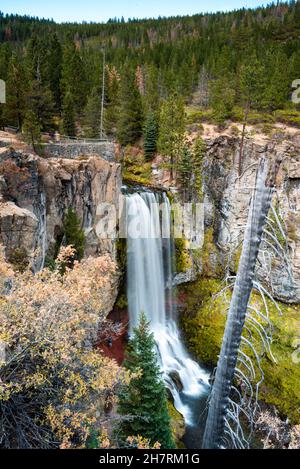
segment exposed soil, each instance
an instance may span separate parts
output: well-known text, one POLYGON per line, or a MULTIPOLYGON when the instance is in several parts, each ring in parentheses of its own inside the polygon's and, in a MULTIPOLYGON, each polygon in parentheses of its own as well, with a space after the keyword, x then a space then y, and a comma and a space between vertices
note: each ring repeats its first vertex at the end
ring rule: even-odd
POLYGON ((129 319, 127 310, 115 307, 111 313, 109 314, 108 319, 114 323, 122 326, 121 333, 117 334, 113 334, 107 339, 99 343, 98 346, 103 352, 106 356, 112 359, 115 359, 120 366, 124 359, 125 354, 125 350, 128 342, 128 327, 129 319))

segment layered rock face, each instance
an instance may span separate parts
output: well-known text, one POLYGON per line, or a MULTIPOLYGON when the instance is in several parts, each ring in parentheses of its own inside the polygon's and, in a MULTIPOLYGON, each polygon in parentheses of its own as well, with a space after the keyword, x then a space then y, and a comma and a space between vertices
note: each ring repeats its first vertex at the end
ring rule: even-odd
POLYGON ((9 253, 18 248, 25 250, 28 256, 33 259, 34 268, 38 269, 42 264, 44 255, 51 257, 54 253, 57 240, 61 232, 64 218, 69 207, 73 208, 83 225, 86 236, 86 255, 92 255, 108 253, 115 258, 115 239, 102 239, 97 233, 97 225, 103 216, 103 211, 99 210, 99 206, 104 203, 113 204, 117 212, 121 186, 121 174, 119 165, 94 156, 81 160, 74 160, 58 158, 44 159, 34 155, 20 151, 7 150, 1 157, 0 192, 0 241, 9 253))
MULTIPOLYGON (((269 276, 262 279, 273 292, 277 298, 289 302, 300 302, 300 150, 298 142, 292 142, 260 144, 250 139, 246 140, 243 152, 243 168, 241 177, 238 177, 238 163, 240 144, 238 139, 226 136, 221 136, 215 139, 207 141, 207 152, 204 163, 203 174, 205 201, 205 220, 206 228, 213 228, 214 243, 218 250, 220 262, 224 266, 228 262, 229 271, 235 271, 244 230, 246 224, 251 194, 255 184, 257 162, 262 156, 277 162, 280 168, 277 177, 277 188, 273 203, 287 239, 289 264, 292 275, 288 274, 278 256, 271 253, 272 249, 268 250, 269 262, 269 276)), ((278 237, 283 237, 278 229, 278 237)))

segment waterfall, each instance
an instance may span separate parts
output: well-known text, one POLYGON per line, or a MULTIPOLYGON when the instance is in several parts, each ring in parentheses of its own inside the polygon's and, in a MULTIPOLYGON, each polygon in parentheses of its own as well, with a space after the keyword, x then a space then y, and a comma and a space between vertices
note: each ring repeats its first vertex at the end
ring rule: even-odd
POLYGON ((44 268, 45 261, 47 248, 47 237, 46 214, 46 198, 45 193, 41 192, 40 197, 39 203, 37 209, 38 227, 36 243, 36 252, 33 264, 33 270, 35 273, 38 272, 44 268))
POLYGON ((190 408, 185 402, 184 396, 196 397, 207 393, 209 374, 190 358, 181 339, 176 320, 176 309, 173 305, 172 284, 173 271, 172 267, 173 251, 173 243, 170 235, 171 219, 171 211, 169 201, 166 194, 156 194, 145 191, 126 195, 127 256, 127 289, 130 324, 130 331, 138 324, 139 316, 142 311, 146 314, 151 326, 157 344, 162 372, 167 386, 173 395, 175 407, 184 417, 187 425, 192 426, 195 422, 190 408), (181 383, 182 390, 177 388, 176 381, 181 383))

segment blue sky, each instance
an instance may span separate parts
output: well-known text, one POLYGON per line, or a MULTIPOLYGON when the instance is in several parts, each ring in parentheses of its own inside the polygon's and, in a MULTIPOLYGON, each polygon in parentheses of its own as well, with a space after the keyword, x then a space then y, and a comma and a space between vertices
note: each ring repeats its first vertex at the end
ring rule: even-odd
POLYGON ((40 17, 51 18, 59 22, 66 21, 94 21, 98 22, 105 21, 113 17, 133 17, 138 18, 179 15, 191 14, 209 11, 227 11, 243 7, 253 7, 271 2, 253 0, 212 0, 208 1, 190 0, 80 0, 54 0, 46 2, 42 0, 1 0, 0 5, 0 10, 6 13, 10 13, 27 14, 40 17))

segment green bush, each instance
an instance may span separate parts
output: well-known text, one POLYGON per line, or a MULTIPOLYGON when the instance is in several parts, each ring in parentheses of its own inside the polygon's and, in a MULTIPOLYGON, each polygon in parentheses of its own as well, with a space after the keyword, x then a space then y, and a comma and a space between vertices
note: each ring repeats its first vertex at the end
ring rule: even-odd
POLYGON ((284 123, 288 125, 295 126, 300 128, 300 111, 298 111, 294 109, 287 109, 283 110, 279 110, 275 111, 275 116, 277 121, 284 123))

